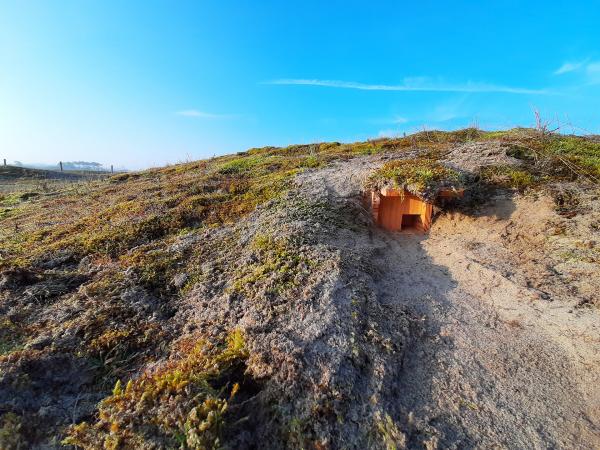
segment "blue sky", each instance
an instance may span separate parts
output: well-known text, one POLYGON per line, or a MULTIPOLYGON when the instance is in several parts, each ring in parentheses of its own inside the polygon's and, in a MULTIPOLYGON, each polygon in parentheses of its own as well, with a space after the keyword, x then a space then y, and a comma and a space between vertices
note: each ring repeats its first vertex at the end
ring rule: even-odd
POLYGON ((600 133, 600 3, 596 1, 549 2, 545 1, 444 1, 400 2, 308 1, 296 2, 252 1, 16 1, 0 1, 0 157, 27 162, 90 160, 134 169, 243 150, 251 147, 331 140, 352 141, 428 128, 453 129, 476 123, 483 128, 503 128, 534 123, 533 109, 539 109, 545 118, 559 119, 565 131, 572 132, 567 123, 591 132, 600 133))

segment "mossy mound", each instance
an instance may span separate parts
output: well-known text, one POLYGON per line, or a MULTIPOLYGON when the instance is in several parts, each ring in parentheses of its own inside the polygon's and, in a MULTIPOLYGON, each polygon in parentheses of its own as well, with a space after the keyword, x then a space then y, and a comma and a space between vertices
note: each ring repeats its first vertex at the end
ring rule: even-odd
POLYGON ((243 335, 235 330, 228 338, 225 348, 220 348, 203 341, 195 342, 189 339, 179 345, 178 353, 184 355, 181 359, 172 361, 125 384, 117 381, 112 394, 101 402, 98 409, 98 420, 94 423, 83 422, 70 428, 63 443, 87 449, 103 448, 107 449, 130 448, 181 448, 216 449, 221 447, 228 406, 233 402, 240 385, 233 372, 243 374, 239 369, 247 357, 243 335), (223 386, 223 380, 231 381, 223 386))
POLYGON ((422 158, 420 159, 405 159, 389 162, 383 165, 383 167, 371 175, 367 182, 367 189, 379 190, 386 188, 406 190, 424 199, 433 200, 442 189, 455 189, 460 188, 463 184, 463 175, 459 172, 443 165, 434 159, 422 158))

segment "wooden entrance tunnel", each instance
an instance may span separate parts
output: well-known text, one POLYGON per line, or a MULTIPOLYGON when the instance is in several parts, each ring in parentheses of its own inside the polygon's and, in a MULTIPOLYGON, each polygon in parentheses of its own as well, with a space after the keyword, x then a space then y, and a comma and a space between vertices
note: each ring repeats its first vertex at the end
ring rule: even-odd
MULTIPOLYGON (((385 229, 392 231, 405 231, 409 230, 417 232, 425 232, 429 230, 432 224, 433 206, 432 202, 426 201, 411 193, 405 190, 391 189, 385 188, 380 190, 374 190, 366 192, 364 198, 366 205, 371 211, 375 223, 385 229)), ((463 196, 465 189, 443 189, 438 193, 437 197, 443 201, 463 196)))
POLYGON ((369 201, 374 220, 379 225, 385 229, 392 231, 412 230, 420 232, 424 232, 428 231, 431 225, 433 205, 406 191, 390 189, 383 189, 379 192, 371 191, 369 201))

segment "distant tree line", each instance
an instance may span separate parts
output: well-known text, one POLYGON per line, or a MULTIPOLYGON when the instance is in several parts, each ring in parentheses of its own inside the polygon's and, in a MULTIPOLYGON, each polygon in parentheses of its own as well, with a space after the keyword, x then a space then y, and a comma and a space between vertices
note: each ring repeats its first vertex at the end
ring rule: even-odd
POLYGON ((70 162, 62 162, 64 170, 75 170, 96 171, 101 171, 106 170, 103 165, 97 162, 75 161, 70 162))
MULTIPOLYGON (((110 171, 110 166, 106 167, 97 162, 81 161, 63 161, 62 166, 63 170, 68 171, 110 171)), ((15 160, 12 165, 27 168, 47 170, 55 170, 59 168, 61 164, 59 161, 55 164, 31 163, 25 163, 15 160)), ((0 165, 2 162, 0 159, 0 165)))

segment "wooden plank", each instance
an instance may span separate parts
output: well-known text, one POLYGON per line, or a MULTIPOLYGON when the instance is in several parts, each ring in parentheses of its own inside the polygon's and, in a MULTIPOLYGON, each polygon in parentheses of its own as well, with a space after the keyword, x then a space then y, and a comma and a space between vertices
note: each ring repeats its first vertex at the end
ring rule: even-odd
POLYGON ((379 219, 378 221, 379 225, 388 230, 393 231, 400 231, 402 222, 402 210, 401 206, 402 202, 400 198, 395 196, 381 196, 379 207, 379 219))
POLYGON ((438 194, 438 196, 445 199, 454 198, 460 198, 464 196, 464 189, 460 188, 462 189, 445 189, 441 190, 438 194))
POLYGON ((430 202, 425 204, 425 209, 421 217, 422 222, 424 231, 428 231, 431 227, 432 219, 433 206, 430 202))

